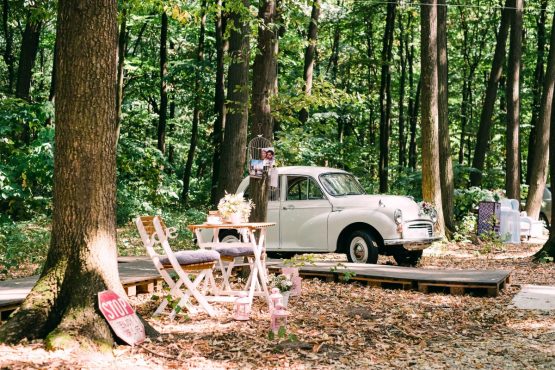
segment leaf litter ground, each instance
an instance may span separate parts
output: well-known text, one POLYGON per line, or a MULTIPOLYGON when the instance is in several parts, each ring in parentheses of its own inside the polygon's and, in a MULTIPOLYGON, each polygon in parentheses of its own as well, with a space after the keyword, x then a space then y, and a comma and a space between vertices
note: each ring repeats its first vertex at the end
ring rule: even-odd
MULTIPOLYGON (((0 368, 141 368, 146 369, 181 368, 233 369, 242 368, 345 369, 362 368, 383 369, 411 367, 417 369, 551 369, 555 368, 555 311, 512 309, 510 303, 522 284, 555 285, 555 264, 535 264, 529 257, 542 246, 535 244, 512 245, 488 250, 486 255, 482 246, 460 243, 441 246, 427 251, 420 264, 420 268, 491 269, 512 270, 511 283, 498 297, 457 296, 442 294, 425 294, 414 291, 391 290, 350 283, 329 283, 316 280, 303 280, 302 297, 290 297, 289 308, 292 314, 285 338, 269 339, 269 317, 266 304, 256 298, 251 321, 238 322, 231 319, 231 305, 219 305, 220 317, 213 319, 203 314, 191 317, 183 313, 171 322, 167 317, 150 318, 158 303, 145 294, 131 299, 137 310, 163 334, 158 339, 134 348, 123 345, 115 347, 113 356, 101 356, 70 351, 45 351, 41 341, 13 346, 0 345, 0 368)), ((390 258, 380 257, 379 264, 394 264, 390 258)), ((338 261, 340 254, 323 257, 338 261)))

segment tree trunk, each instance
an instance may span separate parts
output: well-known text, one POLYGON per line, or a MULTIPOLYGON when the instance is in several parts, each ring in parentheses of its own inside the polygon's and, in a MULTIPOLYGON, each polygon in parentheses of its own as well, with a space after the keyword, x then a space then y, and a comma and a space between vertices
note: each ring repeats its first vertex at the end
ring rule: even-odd
MULTIPOLYGON (((227 114, 221 158, 221 167, 226 171, 220 171, 217 200, 227 192, 235 192, 244 175, 246 155, 246 144, 248 117, 249 91, 248 80, 249 58, 249 23, 241 14, 245 12, 234 11, 230 16, 230 22, 232 22, 232 29, 230 33, 229 45, 230 63, 228 73, 227 100, 227 114)), ((249 0, 243 0, 242 3, 245 8, 249 9, 249 0)))
POLYGON ((326 70, 326 74, 328 74, 331 67, 331 82, 335 84, 337 76, 338 69, 339 51, 340 38, 341 34, 340 22, 338 20, 334 29, 332 48, 332 52, 326 70))
POLYGON ((522 46, 522 18, 523 0, 515 0, 515 5, 512 17, 510 35, 510 46, 508 63, 507 84, 507 122, 506 145, 506 193, 508 198, 520 200, 520 147, 519 143, 520 97, 520 77, 522 46))
POLYGON ((198 140, 198 131, 200 116, 202 90, 201 85, 202 73, 204 58, 205 31, 206 21, 206 0, 203 0, 201 4, 201 19, 196 57, 194 92, 193 90, 194 98, 193 116, 191 138, 186 164, 183 173, 183 189, 181 198, 182 204, 186 207, 188 204, 189 187, 194 157, 198 140))
POLYGON ((392 59, 392 49, 396 6, 396 2, 389 2, 387 8, 387 12, 385 29, 382 41, 381 68, 380 93, 380 148, 379 171, 379 193, 388 193, 389 140, 391 123, 391 70, 390 66, 392 59))
MULTIPOLYGON (((30 93, 32 78, 32 74, 38 51, 39 42, 42 25, 42 21, 33 19, 31 12, 29 10, 25 27, 22 39, 21 49, 19 59, 16 87, 16 97, 22 99, 29 101, 31 100, 30 93)), ((22 140, 24 144, 29 144, 31 140, 31 131, 28 123, 26 121, 23 125, 22 140)))
POLYGON ((437 11, 438 73, 438 114, 439 154, 440 177, 442 206, 445 225, 447 235, 449 236, 455 231, 454 218, 454 178, 450 144, 448 105, 448 75, 447 34, 447 5, 445 0, 438 0, 437 11))
POLYGON ((486 93, 481 114, 475 149, 472 163, 472 167, 477 170, 470 173, 471 186, 480 186, 482 181, 482 172, 484 168, 484 163, 490 137, 492 122, 493 111, 496 99, 498 87, 502 72, 505 55, 506 42, 511 18, 511 10, 507 8, 512 7, 514 0, 506 0, 502 13, 499 30, 496 39, 496 45, 491 69, 488 82, 486 89, 486 93))
POLYGON ((533 98, 531 113, 531 128, 529 136, 526 178, 526 183, 530 185, 531 175, 535 166, 533 164, 536 148, 536 144, 541 138, 537 129, 539 114, 541 107, 542 86, 544 79, 544 63, 546 28, 546 14, 547 0, 543 0, 541 3, 541 9, 536 21, 537 29, 537 53, 532 92, 533 98))
MULTIPOLYGON (((535 144, 534 159, 533 157, 534 166, 530 175, 530 186, 527 199, 526 208, 527 214, 534 219, 538 219, 548 172, 550 126, 554 93, 555 75, 555 28, 552 28, 551 33, 549 57, 548 56, 547 68, 541 100, 540 114, 537 127, 538 136, 535 144)), ((555 26, 555 15, 553 18, 553 26, 555 26)))
POLYGON ((8 84, 7 91, 10 95, 13 91, 14 81, 15 81, 14 66, 15 59, 13 55, 13 35, 10 29, 9 24, 10 4, 10 0, 3 0, 3 7, 2 24, 4 36, 5 44, 3 56, 4 62, 6 63, 8 75, 8 84))
POLYGON ((119 279, 117 263, 115 206, 116 182, 115 122, 116 118, 115 93, 117 31, 117 9, 115 1, 99 0, 59 0, 58 5, 57 35, 58 39, 58 63, 56 119, 52 237, 46 263, 38 281, 19 309, 6 324, 0 327, 0 340, 14 343, 24 338, 47 337, 46 346, 52 348, 69 348, 76 342, 92 348, 110 348, 113 340, 108 324, 100 315, 97 305, 97 292, 108 289, 125 294, 119 279), (85 54, 83 50, 95 50, 85 54))
POLYGON ((216 119, 214 125, 212 140, 212 144, 214 149, 212 161, 211 196, 211 204, 216 206, 219 200, 218 193, 218 181, 220 173, 220 164, 223 139, 223 132, 225 125, 226 112, 225 107, 225 92, 224 63, 224 57, 227 50, 227 43, 224 39, 225 24, 225 20, 222 13, 222 0, 218 0, 217 5, 215 23, 215 44, 217 56, 216 57, 216 78, 214 104, 214 110, 216 114, 216 119))
POLYGON ((399 171, 402 171, 406 165, 406 146, 404 105, 405 101, 406 70, 407 65, 408 43, 408 33, 405 33, 402 12, 399 12, 399 47, 400 69, 401 69, 399 87, 399 102, 398 106, 399 114, 398 122, 399 138, 398 143, 399 147, 398 154, 398 159, 399 171))
MULTIPOLYGON (((314 67, 316 56, 316 50, 318 30, 318 23, 320 12, 321 0, 313 0, 313 4, 312 9, 310 23, 308 29, 308 44, 305 50, 303 79, 304 78, 305 83, 304 92, 307 95, 311 95, 314 67)), ((299 119, 303 124, 307 122, 308 118, 308 110, 304 108, 300 110, 299 119)))
POLYGON ((167 44, 168 22, 168 18, 166 12, 163 12, 161 18, 160 47, 159 57, 160 61, 159 65, 160 69, 160 98, 159 117, 157 129, 157 148, 162 152, 160 153, 165 154, 165 146, 167 115, 168 100, 167 87, 167 44))
POLYGON ((127 22, 127 8, 124 4, 121 14, 121 21, 118 39, 118 51, 117 74, 116 99, 116 111, 117 115, 116 122, 116 139, 118 141, 121 127, 122 106, 123 100, 124 72, 124 67, 125 57, 127 50, 128 37, 127 22))
MULTIPOLYGON (((275 20, 277 13, 276 2, 273 0, 266 0, 261 3, 258 16, 261 23, 258 29, 258 51, 256 55, 253 67, 253 75, 257 77, 253 79, 252 94, 252 128, 251 130, 254 135, 261 135, 266 138, 271 139, 273 134, 273 120, 271 112, 270 100, 275 91, 277 76, 277 52, 278 42, 277 27, 275 24, 275 20)), ((251 214, 250 221, 261 222, 266 221, 267 217, 267 207, 269 186, 269 182, 267 174, 263 174, 262 178, 250 178, 251 192, 251 197, 256 206, 251 214)))
POLYGON ((410 115, 410 129, 409 152, 409 166, 412 170, 416 170, 417 155, 416 148, 416 133, 420 100, 420 96, 422 89, 422 78, 420 78, 417 85, 412 112, 410 115))
POLYGON ((436 208, 438 214, 437 231, 443 236, 444 230, 440 176, 440 168, 438 128, 438 66, 437 17, 437 0, 425 0, 421 6, 421 67, 422 89, 422 114, 421 118, 422 136, 422 193, 424 201, 432 203, 436 208))

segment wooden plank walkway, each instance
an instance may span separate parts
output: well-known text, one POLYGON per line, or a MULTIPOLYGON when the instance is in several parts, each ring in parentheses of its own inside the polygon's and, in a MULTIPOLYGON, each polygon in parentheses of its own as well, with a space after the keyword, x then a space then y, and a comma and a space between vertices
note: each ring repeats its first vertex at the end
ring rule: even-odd
MULTIPOLYGON (((433 292, 442 292, 457 295, 466 293, 487 296, 497 296, 500 290, 506 287, 509 282, 511 272, 506 270, 483 270, 427 269, 384 265, 326 262, 317 262, 299 268, 299 274, 306 278, 318 278, 328 281, 357 281, 369 285, 387 288, 398 288, 408 290, 417 290, 424 293, 433 292)), ((277 272, 279 267, 285 267, 280 265, 269 269, 277 272)))
MULTIPOLYGON (((118 262, 120 278, 128 296, 133 296, 139 293, 150 293, 156 290, 161 290, 163 280, 148 257, 119 257, 118 262)), ((37 280, 39 276, 31 276, 31 277, 2 281, 0 281, 0 322, 6 319, 12 311, 16 309, 25 298, 32 288, 37 280)))

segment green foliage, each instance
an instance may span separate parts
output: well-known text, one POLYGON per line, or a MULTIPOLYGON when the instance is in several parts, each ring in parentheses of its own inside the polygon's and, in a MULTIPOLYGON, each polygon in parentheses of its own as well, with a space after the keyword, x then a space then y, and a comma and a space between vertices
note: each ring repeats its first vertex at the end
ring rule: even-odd
POLYGON ((467 189, 455 189, 454 209, 455 219, 460 222, 466 216, 470 213, 476 211, 478 206, 481 201, 498 201, 503 195, 503 191, 499 190, 491 190, 475 187, 471 187, 467 189))

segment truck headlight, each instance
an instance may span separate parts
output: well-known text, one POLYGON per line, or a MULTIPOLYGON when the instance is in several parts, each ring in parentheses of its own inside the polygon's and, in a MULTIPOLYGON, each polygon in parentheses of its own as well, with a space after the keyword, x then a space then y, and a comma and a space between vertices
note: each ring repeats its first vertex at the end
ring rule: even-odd
POLYGON ((400 209, 396 209, 394 212, 394 216, 393 217, 396 224, 398 225, 402 224, 403 221, 402 212, 400 209))

